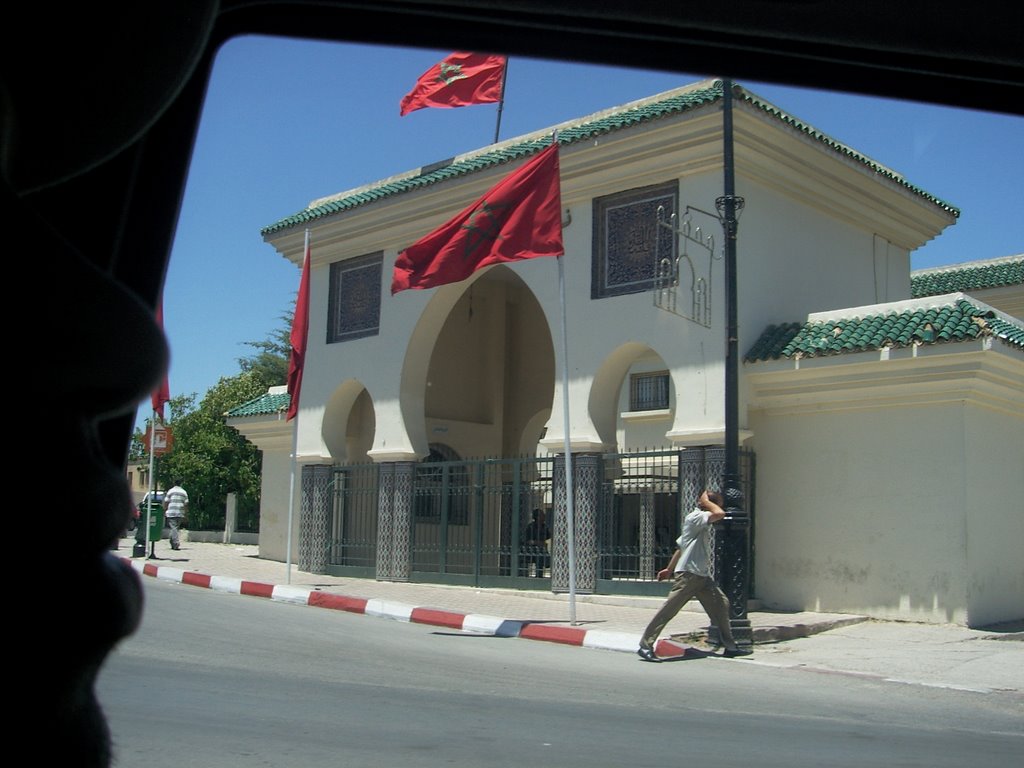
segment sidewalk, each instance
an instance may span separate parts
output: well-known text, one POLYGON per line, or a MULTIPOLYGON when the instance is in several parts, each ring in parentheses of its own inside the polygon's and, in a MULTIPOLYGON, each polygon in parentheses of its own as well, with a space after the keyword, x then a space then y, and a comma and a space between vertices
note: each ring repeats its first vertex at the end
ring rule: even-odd
MULTIPOLYGON (((306 573, 284 563, 259 559, 257 545, 231 545, 187 541, 185 536, 179 551, 172 551, 167 541, 156 542, 155 558, 132 558, 133 538, 122 538, 116 551, 110 551, 145 576, 232 593, 250 595, 402 621, 436 625, 471 632, 523 638, 634 654, 642 631, 662 602, 662 597, 576 595, 572 602, 564 593, 389 582, 306 573)), ((956 688, 984 693, 1005 692, 1021 696, 1024 685, 1024 622, 979 631, 956 626, 874 621, 858 615, 805 612, 783 613, 750 609, 755 655, 735 661, 872 677, 895 682, 956 688)), ((662 657, 702 656, 720 652, 707 644, 708 619, 695 600, 667 625, 656 652, 662 657)))

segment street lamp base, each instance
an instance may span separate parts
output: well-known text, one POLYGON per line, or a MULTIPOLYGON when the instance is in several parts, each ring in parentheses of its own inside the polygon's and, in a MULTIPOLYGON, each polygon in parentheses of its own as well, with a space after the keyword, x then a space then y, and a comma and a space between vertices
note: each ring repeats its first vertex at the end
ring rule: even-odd
MULTIPOLYGON (((752 625, 749 619, 745 618, 739 619, 730 619, 730 627, 734 640, 739 647, 750 647, 753 643, 753 638, 752 625)), ((716 626, 710 625, 708 632, 708 640, 711 645, 722 645, 721 634, 716 626)))

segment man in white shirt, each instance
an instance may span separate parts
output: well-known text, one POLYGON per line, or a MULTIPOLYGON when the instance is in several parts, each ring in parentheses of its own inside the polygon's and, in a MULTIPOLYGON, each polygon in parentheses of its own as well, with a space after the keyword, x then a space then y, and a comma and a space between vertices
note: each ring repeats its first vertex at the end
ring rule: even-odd
POLYGON ((730 605, 727 597, 715 581, 712 574, 712 525, 725 517, 722 494, 705 490, 698 501, 698 507, 686 515, 681 536, 668 566, 657 573, 657 581, 673 577, 673 583, 667 599, 645 629, 637 653, 644 661, 659 662, 654 647, 662 630, 690 599, 696 597, 719 632, 725 649, 723 655, 729 657, 749 655, 752 651, 737 646, 732 634, 729 618, 730 605))
POLYGON ((186 517, 189 501, 188 494, 181 485, 181 481, 177 480, 164 496, 163 505, 165 512, 165 516, 170 532, 169 538, 172 550, 178 550, 180 546, 180 527, 186 517))

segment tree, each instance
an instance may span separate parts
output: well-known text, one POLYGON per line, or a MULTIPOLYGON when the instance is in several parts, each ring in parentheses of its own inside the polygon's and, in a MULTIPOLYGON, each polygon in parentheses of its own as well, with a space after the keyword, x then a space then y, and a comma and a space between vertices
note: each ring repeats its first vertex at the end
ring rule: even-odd
POLYGON ((259 501, 262 454, 236 431, 225 424, 224 417, 225 412, 266 392, 267 386, 258 372, 252 371, 232 377, 222 378, 205 396, 198 406, 194 406, 195 395, 172 398, 170 404, 171 417, 168 422, 174 434, 174 443, 171 451, 157 459, 155 472, 158 483, 166 489, 178 478, 183 482, 189 494, 189 526, 198 530, 223 527, 227 493, 236 493, 240 507, 255 507, 259 501))
POLYGON ((143 431, 136 427, 133 433, 129 450, 128 461, 140 461, 148 458, 148 454, 145 447, 144 436, 143 431))
POLYGON ((242 373, 251 372, 258 373, 269 387, 286 384, 290 350, 290 332, 294 311, 288 311, 279 318, 285 325, 273 331, 268 338, 262 341, 251 341, 244 344, 258 350, 257 354, 237 359, 242 373))
MULTIPOLYGON (((196 404, 197 394, 174 396, 168 404, 168 425, 174 435, 171 451, 154 459, 154 474, 157 486, 166 489, 178 478, 183 482, 190 496, 189 527, 197 529, 215 529, 223 526, 227 493, 236 493, 240 513, 259 510, 262 454, 238 432, 226 425, 224 416, 227 411, 266 393, 268 387, 286 383, 290 340, 291 313, 286 313, 280 319, 287 325, 276 330, 265 340, 245 343, 258 350, 258 354, 238 359, 241 373, 223 378, 196 404)), ((148 459, 141 430, 136 430, 129 453, 132 459, 148 459)))

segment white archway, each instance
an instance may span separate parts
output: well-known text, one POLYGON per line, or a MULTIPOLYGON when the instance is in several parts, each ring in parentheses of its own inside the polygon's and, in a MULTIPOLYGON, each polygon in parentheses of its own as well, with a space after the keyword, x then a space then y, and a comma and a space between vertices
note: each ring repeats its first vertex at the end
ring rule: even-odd
POLYGON ((321 425, 321 438, 333 459, 338 462, 359 462, 367 460, 367 453, 372 446, 376 429, 376 420, 372 398, 363 384, 356 379, 349 379, 339 385, 328 400, 321 425))

